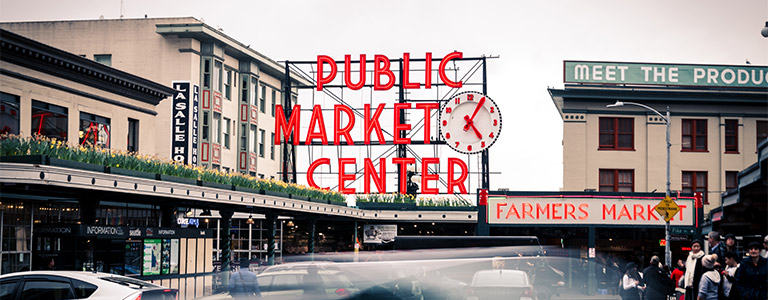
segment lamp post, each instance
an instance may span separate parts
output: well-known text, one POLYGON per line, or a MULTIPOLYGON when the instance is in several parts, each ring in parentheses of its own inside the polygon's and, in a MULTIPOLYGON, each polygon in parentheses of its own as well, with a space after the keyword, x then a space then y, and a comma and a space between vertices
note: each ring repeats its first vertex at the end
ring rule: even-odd
MULTIPOLYGON (((670 111, 668 105, 666 109, 666 116, 663 115, 658 111, 646 105, 638 103, 618 101, 614 104, 607 105, 606 107, 620 107, 626 105, 632 105, 642 107, 655 113, 664 120, 666 127, 666 197, 670 197, 670 150, 671 146, 670 139, 670 111)), ((671 267, 670 233, 670 222, 666 220, 665 229, 665 264, 671 267)))

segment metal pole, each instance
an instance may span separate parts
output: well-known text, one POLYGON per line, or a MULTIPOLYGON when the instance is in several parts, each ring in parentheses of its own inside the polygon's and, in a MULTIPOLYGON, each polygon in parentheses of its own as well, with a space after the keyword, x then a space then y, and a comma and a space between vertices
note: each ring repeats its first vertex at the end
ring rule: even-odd
MULTIPOLYGON (((666 115, 666 180, 666 198, 669 198, 671 196, 670 185, 670 150, 671 146, 670 139, 670 121, 671 123, 669 106, 667 106, 666 115)), ((670 222, 666 220, 665 229, 665 265, 672 267, 672 263, 670 243, 670 222)))

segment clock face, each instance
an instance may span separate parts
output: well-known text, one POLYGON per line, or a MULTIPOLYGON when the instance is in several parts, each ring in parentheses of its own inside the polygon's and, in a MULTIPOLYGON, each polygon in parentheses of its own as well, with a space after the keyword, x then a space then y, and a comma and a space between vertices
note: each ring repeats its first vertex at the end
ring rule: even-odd
POLYGON ((501 116, 498 108, 493 100, 483 94, 476 92, 464 92, 457 95, 451 100, 448 101, 441 107, 439 125, 441 135, 450 147, 459 152, 469 154, 477 153, 489 148, 495 142, 499 135, 501 128, 501 116))

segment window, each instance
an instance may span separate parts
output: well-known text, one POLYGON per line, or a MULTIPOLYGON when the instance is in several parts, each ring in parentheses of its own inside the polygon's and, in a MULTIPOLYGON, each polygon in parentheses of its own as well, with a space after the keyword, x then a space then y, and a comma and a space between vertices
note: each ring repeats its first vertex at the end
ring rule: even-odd
POLYGON ((599 169, 599 191, 604 192, 634 192, 634 170, 606 169, 599 169))
POLYGON ((248 82, 248 77, 244 75, 243 77, 242 75, 241 94, 241 98, 240 96, 241 103, 248 103, 249 98, 248 95, 249 92, 248 87, 249 87, 248 82))
POLYGON ((111 136, 110 119, 95 115, 83 112, 81 112, 80 115, 79 138, 79 145, 91 145, 106 148, 110 148, 111 141, 110 138, 111 136))
POLYGON ((134 119, 128 118, 128 133, 127 150, 130 152, 138 152, 139 127, 139 121, 134 119))
POLYGON ((738 120, 733 119, 725 120, 725 153, 738 153, 738 120))
POLYGON ((221 114, 217 113, 214 112, 213 124, 212 133, 213 133, 213 137, 212 142, 215 144, 220 144, 221 142, 220 138, 221 136, 221 118, 222 118, 221 114))
POLYGON ((759 145, 764 139, 768 138, 768 121, 758 121, 760 120, 756 121, 756 135, 757 141, 756 145, 759 145))
POLYGON ((102 54, 100 55, 94 55, 94 60, 97 62, 107 66, 111 66, 111 54, 102 54))
POLYGON ((259 104, 261 113, 265 113, 265 104, 266 90, 266 86, 264 85, 262 85, 261 94, 259 98, 259 104))
POLYGON ((273 118, 275 115, 276 97, 276 91, 274 90, 272 90, 271 97, 272 102, 271 103, 271 114, 273 118))
POLYGON ((224 89, 225 99, 230 100, 231 100, 231 93, 232 77, 232 73, 234 73, 230 70, 226 70, 225 72, 224 89))
POLYGON ((92 284, 75 279, 71 279, 74 289, 76 298, 87 298, 91 296, 98 288, 97 286, 92 284))
POLYGON ((207 111, 203 111, 203 115, 202 122, 203 120, 202 131, 202 139, 207 141, 209 138, 210 123, 209 118, 209 112, 207 111))
POLYGON ((621 118, 601 117, 599 120, 599 149, 614 150, 634 150, 634 139, 633 135, 634 127, 634 118, 621 118))
POLYGON ((210 70, 210 62, 209 58, 204 60, 203 71, 203 88, 210 88, 210 75, 211 77, 210 70))
POLYGON ((682 151, 699 151, 703 152, 707 151, 707 120, 695 119, 683 119, 682 122, 683 127, 682 130, 682 151))
POLYGON ((265 141, 265 132, 262 128, 262 130, 259 130, 259 137, 258 152, 260 157, 264 157, 265 151, 264 145, 265 141))
POLYGON ((26 281, 22 290, 21 299, 49 300, 68 299, 74 298, 69 282, 62 278, 61 281, 42 280, 26 281))
POLYGON ((258 178, 263 179, 265 178, 265 175, 263 174, 258 174, 258 178))
POLYGON ((20 132, 20 100, 19 96, 0 92, 0 134, 4 134, 9 133, 18 135, 20 132))
POLYGON ((270 156, 273 161, 275 158, 275 133, 271 133, 270 150, 270 156))
POLYGON ((67 141, 68 124, 67 117, 67 108, 33 100, 32 103, 32 112, 31 125, 33 133, 47 137, 61 140, 65 142, 67 141))
POLYGON ((222 66, 223 66, 221 61, 215 61, 214 65, 213 78, 213 83, 215 91, 221 92, 222 90, 222 66))
POLYGON ((258 86, 258 82, 255 77, 251 77, 250 94, 250 101, 252 105, 257 106, 258 90, 257 91, 258 86))
POLYGON ((738 188, 737 187, 738 181, 737 177, 738 175, 738 171, 726 171, 725 174, 725 187, 726 191, 734 189, 738 188))
POLYGON ((243 151, 247 151, 247 136, 248 132, 245 124, 243 124, 241 125, 240 134, 240 150, 243 151))
POLYGON ((701 193, 703 197, 704 204, 709 204, 707 196, 707 171, 682 171, 682 193, 701 193))
POLYGON ((230 130, 231 120, 227 118, 224 118, 223 121, 224 128, 223 129, 223 138, 224 148, 229 149, 230 147, 230 130))
POLYGON ((258 146, 256 136, 256 127, 255 125, 251 125, 250 128, 250 133, 249 138, 250 143, 249 143, 251 146, 249 150, 250 152, 255 153, 258 146))

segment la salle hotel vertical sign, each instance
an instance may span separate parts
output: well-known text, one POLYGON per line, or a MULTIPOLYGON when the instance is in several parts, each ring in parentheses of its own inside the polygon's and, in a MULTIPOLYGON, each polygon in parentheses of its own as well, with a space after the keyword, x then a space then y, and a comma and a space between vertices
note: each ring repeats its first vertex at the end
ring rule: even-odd
POLYGON ((171 157, 175 162, 179 163, 197 165, 198 129, 198 114, 199 92, 199 86, 191 84, 190 81, 174 81, 172 85, 175 91, 173 98, 172 134, 171 157))

